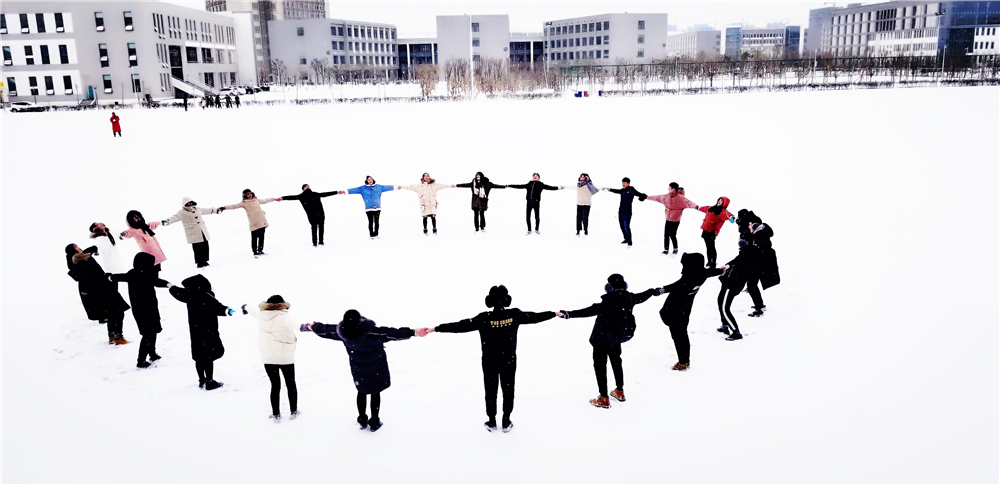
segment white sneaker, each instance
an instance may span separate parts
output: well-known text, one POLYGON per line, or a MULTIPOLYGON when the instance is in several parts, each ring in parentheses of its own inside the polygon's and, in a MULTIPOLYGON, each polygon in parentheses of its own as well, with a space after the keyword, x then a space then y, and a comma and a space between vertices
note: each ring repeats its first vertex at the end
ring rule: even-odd
POLYGON ((530 236, 532 233, 529 229, 526 234, 528 236, 530 236))
POLYGON ((281 419, 281 416, 279 415, 270 415, 269 418, 271 420, 276 424, 280 423, 281 419))
POLYGON ((291 413, 289 419, 292 420, 296 419, 301 413, 302 412, 298 410, 291 413))
POLYGON ((536 229, 535 232, 536 235, 540 234, 540 231, 536 229))

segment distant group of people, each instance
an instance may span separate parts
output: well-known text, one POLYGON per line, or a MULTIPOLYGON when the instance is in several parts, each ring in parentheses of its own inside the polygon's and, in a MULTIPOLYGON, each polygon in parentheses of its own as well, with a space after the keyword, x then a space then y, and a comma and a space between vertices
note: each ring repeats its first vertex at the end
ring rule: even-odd
MULTIPOLYGON (((241 104, 239 94, 235 94, 232 98, 230 94, 226 94, 223 98, 216 94, 215 96, 207 95, 200 100, 201 108, 210 107, 221 108, 224 100, 226 108, 232 108, 234 103, 236 108, 240 108, 241 104)), ((186 98, 185 103, 186 105, 186 98)))

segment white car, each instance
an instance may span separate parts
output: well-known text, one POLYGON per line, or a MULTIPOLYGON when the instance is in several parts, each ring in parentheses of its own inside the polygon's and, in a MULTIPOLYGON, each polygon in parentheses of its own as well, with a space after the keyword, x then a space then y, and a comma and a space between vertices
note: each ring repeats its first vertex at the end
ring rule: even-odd
POLYGON ((25 101, 19 101, 10 103, 10 112, 40 112, 47 111, 50 109, 47 107, 43 107, 31 102, 25 101))

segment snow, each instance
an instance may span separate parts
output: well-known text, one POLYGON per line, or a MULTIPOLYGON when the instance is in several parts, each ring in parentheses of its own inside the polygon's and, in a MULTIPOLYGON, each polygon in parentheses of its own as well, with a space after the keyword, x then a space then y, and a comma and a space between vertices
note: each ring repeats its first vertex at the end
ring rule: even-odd
MULTIPOLYGON (((0 114, 3 176, 2 459, 5 482, 995 482, 999 481, 998 250, 1000 90, 984 87, 633 98, 318 106, 245 107, 239 110, 120 110, 123 138, 112 139, 106 111, 0 114), (222 390, 200 391, 190 355, 185 307, 160 290, 162 322, 156 369, 135 369, 139 336, 129 311, 124 326, 129 345, 109 348, 104 327, 87 320, 62 256, 65 244, 89 245, 87 226, 98 220, 120 232, 130 208, 158 221, 178 211, 182 197, 191 196, 203 207, 236 203, 245 187, 264 198, 298 193, 303 182, 320 191, 356 187, 370 174, 381 184, 412 185, 426 171, 445 184, 464 183, 480 170, 500 184, 525 183, 535 171, 546 183, 569 186, 585 171, 601 186, 616 187, 624 175, 646 194, 664 193, 672 180, 683 184, 690 199, 707 205, 723 194, 733 199, 732 211, 748 207, 772 225, 783 283, 764 292, 766 316, 751 320, 749 295, 738 296, 733 309, 746 338, 728 343, 718 332, 717 281, 709 280, 696 300, 691 323, 692 369, 671 372, 676 359, 668 330, 656 315, 664 296, 636 307, 637 336, 624 346, 625 401, 602 411, 586 402, 597 394, 588 339, 594 319, 553 320, 521 328, 513 432, 486 433, 478 334, 437 334, 386 344, 394 384, 382 395, 381 431, 357 430, 354 389, 343 344, 300 333, 296 360, 301 418, 290 422, 284 390, 280 425, 269 422, 268 383, 258 357, 256 320, 241 315, 219 319, 226 355, 214 365, 222 390)), ((252 259, 245 213, 238 210, 205 217, 211 233, 211 266, 203 270, 221 301, 235 309, 281 293, 297 320, 335 323, 351 307, 384 326, 427 327, 477 315, 491 285, 507 284, 515 306, 528 311, 579 309, 598 301, 608 274, 620 272, 635 291, 676 281, 680 260, 662 255, 663 205, 635 202, 633 250, 619 245, 615 194, 595 194, 590 238, 575 238, 573 189, 542 195, 542 234, 525 236, 523 190, 493 191, 486 234, 473 232, 468 189, 440 191, 439 236, 423 236, 414 192, 384 193, 380 240, 368 240, 361 197, 343 194, 326 199, 326 247, 312 248, 304 212, 296 201, 267 204, 266 257, 252 259)), ((198 272, 179 223, 156 231, 167 257, 162 276, 175 284, 198 272)), ((678 235, 683 251, 704 252, 698 211, 685 211, 678 235)), ((737 231, 727 223, 718 240, 720 264, 736 255, 737 231)), ((130 264, 135 242, 119 242, 130 264)))

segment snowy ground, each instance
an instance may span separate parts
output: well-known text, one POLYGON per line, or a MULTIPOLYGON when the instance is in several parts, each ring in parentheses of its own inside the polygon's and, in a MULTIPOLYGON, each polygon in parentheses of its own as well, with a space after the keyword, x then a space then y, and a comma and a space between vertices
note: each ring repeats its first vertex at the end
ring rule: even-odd
MULTIPOLYGON (((121 115, 124 138, 112 139, 106 112, 2 113, 2 273, 2 461, 4 482, 995 482, 999 481, 998 254, 1000 91, 993 87, 640 98, 247 108, 236 110, 125 110, 121 115), (520 329, 515 428, 509 435, 486 433, 478 336, 441 334, 387 344, 394 385, 383 394, 382 431, 357 431, 352 382, 342 344, 301 333, 296 360, 302 418, 269 423, 268 384, 257 352, 255 320, 238 315, 219 322, 227 355, 215 363, 222 390, 198 390, 183 305, 159 293, 164 328, 157 345, 164 358, 155 369, 135 370, 139 335, 129 312, 125 324, 126 346, 108 347, 104 327, 87 320, 62 255, 66 243, 88 244, 87 227, 96 219, 120 231, 130 208, 158 220, 178 211, 182 196, 192 196, 204 207, 234 203, 248 186, 263 198, 297 193, 304 182, 321 191, 359 186, 370 173, 382 184, 413 184, 425 170, 444 183, 465 183, 480 169, 498 183, 525 183, 536 170, 550 184, 571 185, 580 172, 589 172, 599 186, 617 186, 624 175, 646 194, 665 193, 669 181, 681 182, 691 199, 705 205, 726 194, 736 208, 751 208, 773 227, 783 284, 764 292, 767 316, 749 320, 750 298, 743 294, 733 307, 747 338, 728 343, 717 333, 716 280, 706 284, 696 302, 692 322, 692 369, 683 373, 670 370, 676 359, 668 331, 656 315, 664 296, 637 307, 638 335, 624 349, 627 402, 602 411, 587 404, 597 393, 587 340, 593 319, 555 320, 520 329)), ((607 275, 619 271, 635 291, 672 282, 679 276, 679 260, 661 255, 663 206, 649 200, 634 207, 635 248, 624 249, 615 219, 617 196, 596 194, 589 239, 574 238, 572 190, 543 194, 541 235, 524 236, 523 190, 494 191, 485 235, 473 232, 466 188, 440 192, 439 237, 422 237, 415 193, 385 193, 381 240, 368 240, 360 196, 326 198, 327 246, 313 249, 303 211, 296 201, 268 204, 267 257, 253 260, 243 211, 210 216, 212 265, 204 271, 223 303, 236 307, 282 294, 298 320, 334 323, 351 307, 384 326, 430 326, 476 315, 491 284, 507 284, 516 307, 533 311, 582 308, 598 300, 607 275)), ((162 276, 175 283, 197 272, 179 224, 156 231, 168 258, 162 276)), ((699 213, 687 210, 678 235, 684 250, 703 252, 699 213)), ((718 241, 721 263, 736 255, 736 227, 727 224, 718 241)), ((120 242, 129 263, 135 243, 120 242)))

